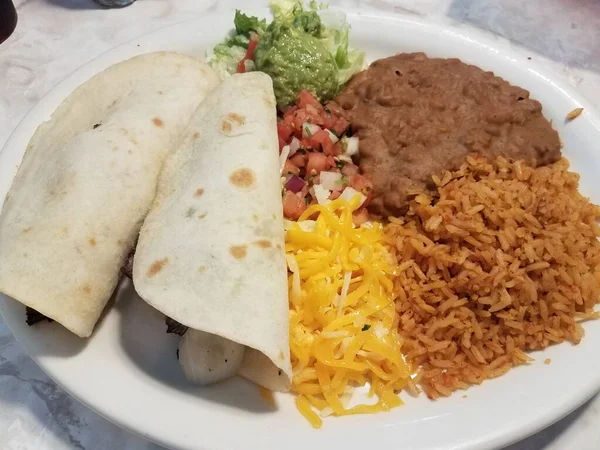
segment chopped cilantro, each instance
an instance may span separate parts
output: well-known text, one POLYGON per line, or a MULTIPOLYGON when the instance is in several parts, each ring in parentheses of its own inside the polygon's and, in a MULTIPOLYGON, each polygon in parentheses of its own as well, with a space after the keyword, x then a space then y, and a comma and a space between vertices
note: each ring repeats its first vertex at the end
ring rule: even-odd
POLYGON ((371 327, 371 325, 367 324, 365 324, 362 329, 362 331, 366 331, 370 329, 371 327))
POLYGON ((336 166, 340 169, 342 169, 344 167, 345 163, 342 161, 336 161, 336 166))
POLYGON ((308 197, 305 197, 304 200, 306 205, 309 205, 311 201, 308 197))

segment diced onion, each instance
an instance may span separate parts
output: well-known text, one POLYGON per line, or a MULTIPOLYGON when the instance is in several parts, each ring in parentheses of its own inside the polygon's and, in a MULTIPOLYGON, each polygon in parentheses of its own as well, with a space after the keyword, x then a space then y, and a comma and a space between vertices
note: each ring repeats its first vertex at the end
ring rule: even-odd
POLYGON ((319 184, 320 185, 314 185, 314 195, 320 205, 324 205, 328 204, 331 200, 329 198, 330 194, 331 196, 331 191, 327 190, 323 186, 319 184))
POLYGON ((334 172, 330 172, 322 171, 320 174, 320 183, 324 189, 332 191, 340 188, 340 181, 342 177, 341 173, 334 172))
POLYGON ((297 222, 298 225, 303 231, 308 232, 314 232, 316 227, 316 221, 312 220, 305 220, 301 222, 297 222))
POLYGON ((373 328, 373 331, 377 337, 377 338, 381 340, 382 338, 388 334, 388 330, 380 323, 376 323, 373 328))
POLYGON ((289 157, 293 156, 298 150, 300 147, 300 140, 295 137, 294 137, 290 143, 289 146, 290 150, 289 155, 289 157))
POLYGON ((245 72, 249 72, 254 71, 255 68, 254 61, 249 59, 246 59, 244 60, 245 72))
POLYGON ((344 278, 341 292, 340 299, 338 306, 337 315, 339 317, 342 315, 343 309, 346 299, 349 288, 352 275, 352 271, 346 271, 344 278))
POLYGON ((350 202, 356 195, 360 195, 361 196, 361 200, 359 206, 359 207, 363 205, 367 198, 366 196, 365 196, 361 193, 350 187, 346 187, 342 193, 339 198, 348 202, 350 202))
POLYGON ((289 156, 290 152, 290 146, 287 145, 282 148, 281 154, 279 155, 280 175, 282 174, 284 169, 285 163, 289 156))
POLYGON ((291 292, 292 290, 292 301, 299 301, 301 296, 301 290, 300 271, 299 266, 294 256, 290 254, 286 254, 286 260, 288 268, 293 275, 292 287, 291 292))
POLYGON ((304 180, 299 177, 295 175, 294 175, 285 183, 285 188, 294 193, 297 193, 301 191, 304 187, 306 183, 304 180))
POLYGON ((322 129, 317 125, 306 122, 302 125, 302 134, 303 138, 309 138, 313 136, 319 131, 322 129))
POLYGON ((334 144, 338 142, 339 140, 339 139, 334 133, 329 130, 325 130, 328 132, 330 139, 334 144))
POLYGON ((358 154, 359 150, 359 138, 357 137, 351 137, 347 138, 343 138, 344 150, 344 154, 348 156, 353 156, 358 154))

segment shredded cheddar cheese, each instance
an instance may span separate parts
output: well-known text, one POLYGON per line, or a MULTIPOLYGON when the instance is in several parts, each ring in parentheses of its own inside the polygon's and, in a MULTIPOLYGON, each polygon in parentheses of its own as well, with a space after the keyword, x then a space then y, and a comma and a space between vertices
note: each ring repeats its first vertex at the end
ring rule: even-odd
POLYGON ((290 305, 290 343, 293 372, 292 389, 298 396, 296 402, 297 408, 316 429, 322 425, 321 417, 332 415, 338 416, 386 411, 403 403, 396 393, 405 387, 410 376, 410 370, 401 353, 401 337, 397 334, 398 317, 394 305, 393 281, 394 268, 390 261, 390 256, 382 243, 383 236, 381 224, 375 223, 357 228, 353 224, 352 213, 360 206, 361 198, 357 195, 348 202, 342 199, 335 200, 325 205, 311 205, 297 221, 288 223, 286 235, 286 258, 290 275, 288 280, 290 305), (369 395, 377 394, 378 400, 373 404, 364 404, 348 407, 352 388, 370 383, 369 395), (307 220, 317 212, 318 216, 315 221, 307 220))

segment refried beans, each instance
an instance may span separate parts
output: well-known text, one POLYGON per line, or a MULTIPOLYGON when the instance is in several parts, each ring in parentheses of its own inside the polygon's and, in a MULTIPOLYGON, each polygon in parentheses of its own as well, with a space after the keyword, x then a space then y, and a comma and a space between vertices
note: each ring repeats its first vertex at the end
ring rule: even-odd
POLYGON ((411 190, 433 190, 432 176, 458 169, 468 156, 480 154, 492 160, 499 156, 524 161, 533 166, 547 165, 558 160, 561 156, 559 136, 542 114, 542 104, 529 97, 529 92, 475 66, 466 64, 457 59, 431 59, 422 53, 401 54, 374 62, 368 69, 354 76, 345 89, 335 100, 360 139, 360 169, 374 184, 374 196, 369 209, 373 214, 385 216, 397 216, 405 212, 411 190))

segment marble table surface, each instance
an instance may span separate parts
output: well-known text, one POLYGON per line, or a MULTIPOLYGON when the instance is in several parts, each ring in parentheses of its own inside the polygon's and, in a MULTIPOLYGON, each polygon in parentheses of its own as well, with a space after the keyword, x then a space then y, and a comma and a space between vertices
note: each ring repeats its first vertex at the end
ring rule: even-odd
MULTIPOLYGON (((110 48, 153 30, 216 10, 265 5, 265 1, 243 0, 141 0, 124 9, 103 10, 90 0, 15 0, 20 20, 16 31, 0 48, 0 149, 23 117, 40 98, 68 74, 110 48)), ((330 4, 413 15, 475 27, 524 49, 539 63, 576 88, 600 109, 600 2, 595 0, 377 0, 337 0, 330 4)), ((17 450, 47 449, 58 450, 75 448, 82 450, 113 449, 136 450, 161 448, 113 425, 73 399, 47 377, 20 347, 0 318, 0 449, 17 450)), ((600 448, 600 395, 548 429, 511 446, 509 450, 590 450, 600 448)))

